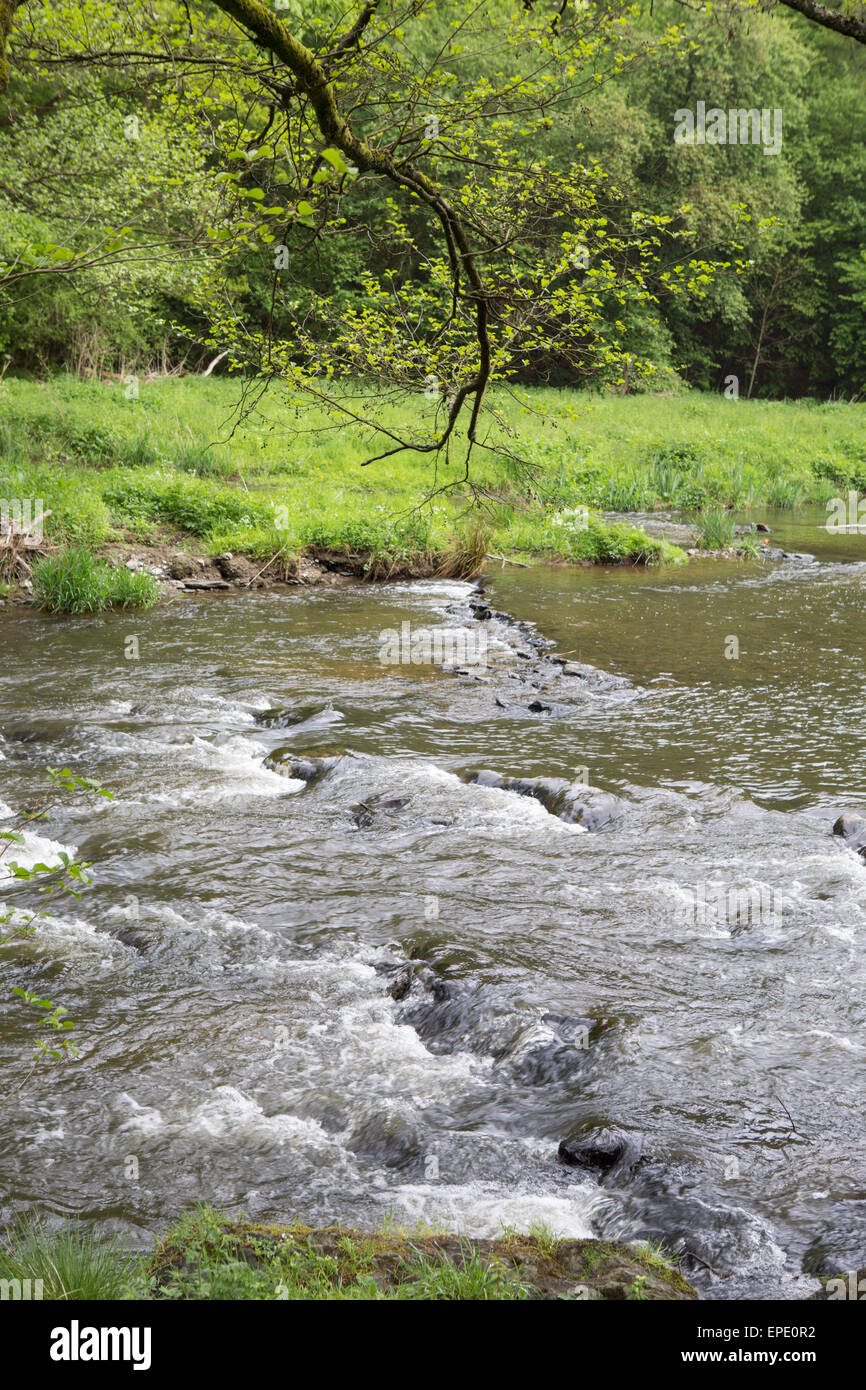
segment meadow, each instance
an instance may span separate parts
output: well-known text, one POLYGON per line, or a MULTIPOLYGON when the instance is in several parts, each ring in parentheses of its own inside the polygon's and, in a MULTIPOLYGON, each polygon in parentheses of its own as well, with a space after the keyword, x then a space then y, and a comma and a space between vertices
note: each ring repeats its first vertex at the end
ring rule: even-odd
MULTIPOLYGON (((489 551, 516 559, 652 563, 682 559, 677 548, 600 513, 682 509, 711 537, 724 510, 825 502, 847 488, 866 490, 866 405, 840 402, 750 402, 694 392, 624 397, 554 389, 499 390, 491 397, 485 435, 511 456, 480 449, 473 455, 469 485, 463 480, 465 451, 459 439, 450 465, 408 452, 362 467, 364 459, 388 446, 361 425, 337 421, 306 397, 272 387, 246 414, 238 414, 241 385, 235 378, 167 377, 142 382, 131 399, 122 384, 57 376, 41 381, 7 379, 0 384, 0 499, 38 498, 50 512, 44 531, 52 545, 96 552, 115 542, 178 544, 194 553, 239 553, 289 566, 300 554, 328 550, 364 555, 373 565, 463 555, 467 568, 489 551)), ((376 419, 414 439, 430 427, 434 406, 421 395, 407 402, 377 401, 376 419)))

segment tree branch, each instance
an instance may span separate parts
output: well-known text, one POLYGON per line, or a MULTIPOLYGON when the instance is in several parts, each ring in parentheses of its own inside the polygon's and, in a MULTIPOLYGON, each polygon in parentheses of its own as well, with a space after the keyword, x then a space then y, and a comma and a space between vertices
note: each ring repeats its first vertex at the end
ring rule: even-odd
POLYGON ((0 0, 0 93, 4 92, 8 85, 10 74, 9 62, 6 55, 8 42, 12 27, 15 11, 24 0, 0 0))
POLYGON ((217 7, 234 19, 261 46, 269 50, 294 74, 297 92, 309 98, 321 135, 350 158, 359 169, 385 177, 398 186, 416 194, 433 210, 442 225, 450 261, 454 300, 458 296, 461 273, 467 282, 466 297, 475 303, 478 364, 473 378, 458 389, 450 406, 444 431, 430 449, 438 450, 448 442, 466 398, 474 397, 468 433, 470 448, 475 441, 478 416, 491 373, 491 355, 488 328, 488 292, 475 263, 463 220, 436 185, 410 162, 396 162, 387 151, 375 148, 354 134, 340 110, 327 71, 315 54, 289 32, 283 23, 258 0, 213 0, 217 7))
POLYGON ((781 3, 792 9, 797 11, 815 23, 866 44, 866 16, 859 19, 853 16, 845 15, 821 5, 814 0, 781 0, 781 3))

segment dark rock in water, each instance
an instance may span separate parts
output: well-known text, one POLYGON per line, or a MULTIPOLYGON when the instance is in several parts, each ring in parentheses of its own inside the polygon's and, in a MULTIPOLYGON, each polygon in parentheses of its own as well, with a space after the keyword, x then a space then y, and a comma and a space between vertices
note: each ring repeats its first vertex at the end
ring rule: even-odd
POLYGON ((843 812, 833 826, 833 834, 843 837, 847 840, 866 837, 866 818, 857 812, 843 812))
POLYGON ((384 797, 380 794, 370 797, 350 807, 350 813, 358 828, 368 828, 373 825, 381 812, 392 814, 401 810, 410 802, 411 797, 384 797))
POLYGON ((760 558, 775 560, 787 560, 802 564, 810 564, 815 563, 815 556, 807 553, 789 552, 781 548, 776 548, 763 545, 757 550, 760 558))
POLYGON ((290 748, 281 748, 275 750, 264 759, 264 766, 287 777, 309 783, 322 776, 333 768, 343 755, 341 752, 325 756, 300 756, 290 748))
POLYGON ((572 715, 574 712, 572 708, 563 704, 535 699, 527 707, 530 712, 547 714, 552 717, 564 717, 572 715))
POLYGON ((511 1069, 516 1081, 528 1086, 547 1086, 572 1076, 587 1063, 587 1051, 566 1042, 556 1041, 534 1047, 511 1061, 511 1069))
POLYGON ((344 716, 340 711, 329 708, 307 706, 294 708, 282 707, 269 709, 257 712, 254 717, 256 725, 267 728, 285 728, 308 724, 314 727, 327 725, 344 721, 344 716))
POLYGON ((623 805, 615 796, 581 784, 575 784, 561 778, 505 778, 488 769, 465 772, 462 779, 467 783, 509 791, 536 799, 551 814, 570 824, 580 824, 588 830, 600 830, 623 815, 623 805))
POLYGON ((402 1168, 420 1154, 420 1137, 415 1127, 398 1114, 385 1112, 370 1117, 359 1126, 348 1140, 348 1149, 389 1168, 402 1168))
POLYGON ((145 953, 151 945, 153 934, 146 929, 136 927, 122 928, 114 934, 116 939, 126 946, 140 954, 145 953))
POLYGON ((626 678, 606 672, 585 663, 569 662, 562 663, 562 675, 566 678, 580 680, 583 688, 597 692, 603 692, 631 688, 631 682, 626 678))
POLYGON ((9 741, 21 743, 26 743, 38 741, 50 737, 49 733, 45 730, 32 727, 7 730, 5 736, 9 741))
POLYGON ((477 771, 473 771, 466 774, 464 780, 469 783, 473 783, 482 786, 489 787, 502 788, 505 780, 501 775, 493 771, 486 769, 482 769, 477 771))
POLYGON ((748 525, 734 525, 734 534, 742 536, 757 533, 770 534, 771 528, 764 523, 752 523, 748 525))
POLYGON ((457 980, 444 980, 421 970, 399 996, 409 999, 400 1018, 413 1027, 430 1051, 438 1054, 468 1051, 492 1057, 497 1069, 509 1075, 510 1083, 528 1087, 555 1086, 564 1082, 570 1087, 576 1074, 586 1067, 590 1055, 588 1041, 598 1035, 594 1020, 564 1019, 562 1028, 542 1019, 514 1008, 494 990, 486 986, 457 980), (538 1022, 546 1023, 539 1038, 538 1022))
POLYGON ((844 838, 847 845, 858 852, 866 860, 866 817, 854 812, 844 812, 837 820, 833 828, 833 833, 844 838))
POLYGON ((581 1131, 560 1143, 558 1153, 559 1162, 605 1175, 615 1168, 621 1173, 625 1167, 634 1166, 640 1155, 632 1139, 624 1132, 614 1127, 594 1127, 581 1131))
POLYGON ((392 999, 398 1002, 402 1001, 408 995, 411 990, 412 984, 412 976, 411 971, 407 970, 400 974, 390 988, 388 992, 392 999))

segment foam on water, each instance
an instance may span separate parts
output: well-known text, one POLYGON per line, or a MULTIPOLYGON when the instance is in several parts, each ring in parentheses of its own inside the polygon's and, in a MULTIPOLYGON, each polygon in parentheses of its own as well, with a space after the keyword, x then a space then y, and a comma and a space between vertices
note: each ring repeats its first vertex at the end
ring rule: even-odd
POLYGON ((77 846, 65 844, 39 835, 32 831, 23 828, 21 842, 9 843, 9 848, 0 862, 0 882, 12 879, 12 872, 8 865, 13 862, 31 871, 38 863, 43 863, 50 868, 61 868, 62 862, 61 855, 65 853, 73 861, 78 853, 77 846))
POLYGON ((560 1237, 577 1239, 590 1238, 594 1234, 593 1219, 608 1200, 595 1184, 576 1185, 567 1197, 517 1189, 505 1195, 491 1184, 441 1185, 430 1183, 401 1185, 392 1188, 381 1199, 383 1207, 389 1207, 409 1225, 423 1223, 475 1238, 499 1238, 508 1228, 526 1232, 533 1226, 544 1226, 560 1237))

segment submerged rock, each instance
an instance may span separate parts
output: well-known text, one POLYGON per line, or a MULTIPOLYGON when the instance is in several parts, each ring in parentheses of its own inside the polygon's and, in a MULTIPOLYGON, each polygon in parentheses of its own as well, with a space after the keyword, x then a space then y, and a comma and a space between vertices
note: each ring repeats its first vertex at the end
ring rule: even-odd
POLYGON ((394 1111, 382 1111, 367 1117, 354 1131, 347 1141, 347 1147, 353 1152, 365 1158, 373 1160, 384 1167, 398 1169, 405 1167, 421 1155, 421 1138, 417 1127, 409 1117, 394 1111))
POLYGON ((600 830, 622 816, 625 805, 616 797, 593 787, 573 783, 561 778, 507 778, 489 769, 467 771, 462 776, 466 783, 508 791, 537 800, 549 813, 570 824, 580 824, 588 830, 600 830))
POLYGON ((276 707, 256 712, 254 717, 256 725, 266 728, 281 728, 298 727, 302 725, 313 727, 325 726, 343 721, 345 717, 341 712, 330 707, 326 708, 311 706, 301 707, 276 707))
POLYGON ((403 809, 411 800, 410 796, 386 797, 380 794, 369 797, 350 807, 350 813, 358 828, 370 828, 382 814, 391 815, 403 809))
POLYGON ((570 707, 550 701, 535 699, 526 707, 532 713, 541 714, 545 714, 552 717, 565 717, 570 715, 574 712, 570 707))
POLYGON ((593 1127, 584 1129, 559 1143, 558 1158, 564 1164, 581 1168, 604 1176, 616 1169, 618 1174, 635 1166, 640 1157, 638 1149, 631 1137, 623 1131, 614 1127, 593 1127))
POLYGON ((585 663, 566 661, 561 664, 563 677, 572 680, 579 680, 585 689, 595 692, 606 692, 616 690, 633 688, 631 682, 626 678, 599 669, 585 663))
POLYGON ((850 848, 855 849, 862 857, 866 858, 866 817, 856 812, 845 811, 841 814, 833 826, 833 834, 842 837, 850 848))
POLYGON ((264 759, 264 766, 287 777, 309 783, 329 772, 345 754, 341 751, 322 756, 311 755, 307 756, 299 756, 292 748, 280 748, 275 750, 264 759))

